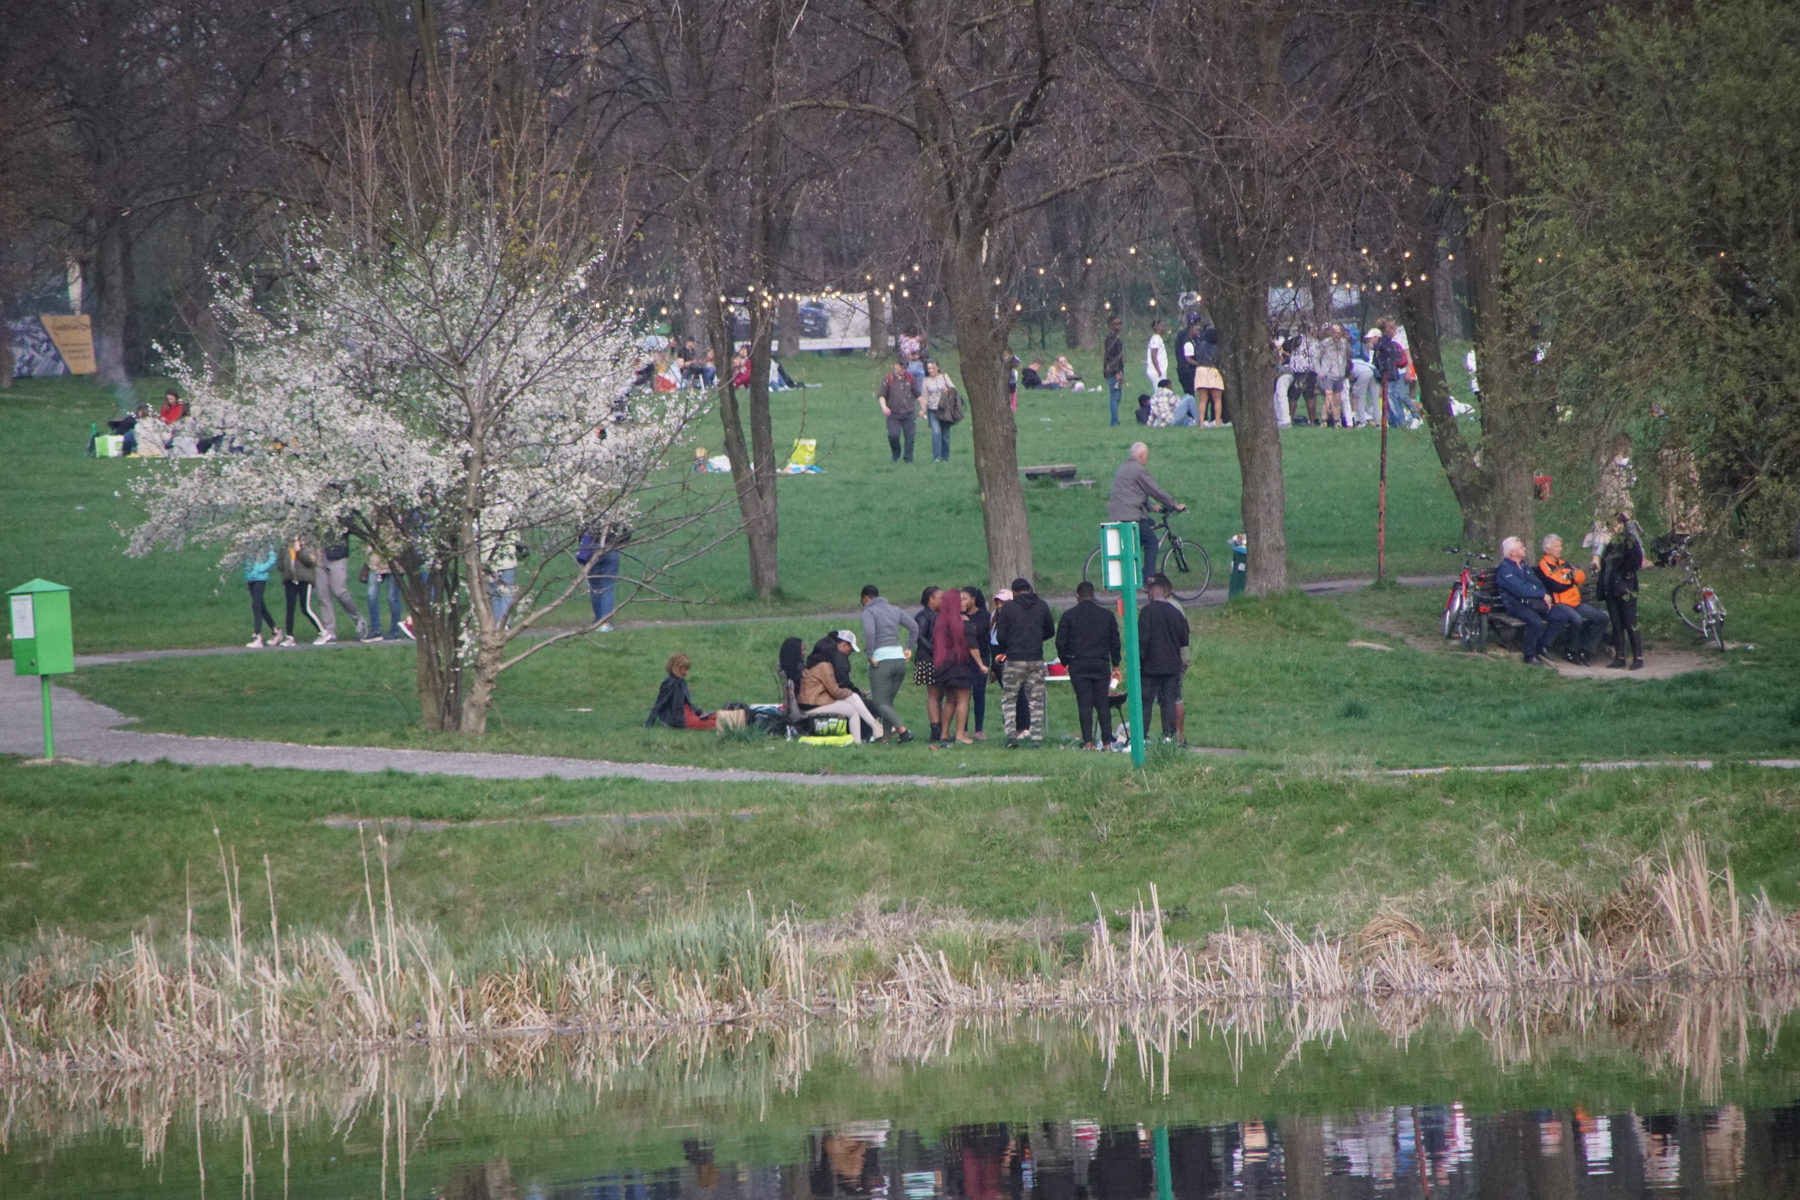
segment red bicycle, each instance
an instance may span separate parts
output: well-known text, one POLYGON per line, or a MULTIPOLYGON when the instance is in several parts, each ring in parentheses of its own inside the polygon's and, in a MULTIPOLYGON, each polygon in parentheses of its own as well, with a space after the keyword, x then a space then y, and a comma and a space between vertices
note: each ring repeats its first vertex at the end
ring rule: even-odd
POLYGON ((1483 578, 1488 572, 1477 574, 1472 568, 1476 560, 1489 561, 1488 555, 1450 547, 1444 553, 1463 556, 1461 571, 1448 596, 1443 617, 1443 635, 1446 639, 1457 638, 1469 652, 1479 653, 1485 651, 1488 629, 1488 615, 1494 606, 1491 596, 1484 595, 1483 578))

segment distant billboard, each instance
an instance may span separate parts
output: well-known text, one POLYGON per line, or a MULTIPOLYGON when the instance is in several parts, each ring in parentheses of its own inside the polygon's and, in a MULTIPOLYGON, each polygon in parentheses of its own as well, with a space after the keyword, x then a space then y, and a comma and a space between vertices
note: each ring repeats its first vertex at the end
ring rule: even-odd
POLYGON ((11 322, 8 329, 12 345, 15 376, 38 377, 70 374, 83 375, 96 373, 96 369, 90 317, 84 314, 70 315, 47 314, 11 322))

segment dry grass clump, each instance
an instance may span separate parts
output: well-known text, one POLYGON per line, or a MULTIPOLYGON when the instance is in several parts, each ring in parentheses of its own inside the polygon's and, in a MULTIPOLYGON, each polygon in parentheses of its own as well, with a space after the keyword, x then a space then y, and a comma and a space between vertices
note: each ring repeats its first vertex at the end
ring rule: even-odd
POLYGON ((718 919, 652 930, 631 943, 518 946, 480 964, 456 960, 432 935, 397 918, 386 884, 385 845, 380 878, 371 868, 365 892, 370 937, 354 951, 330 935, 282 932, 270 883, 268 935, 251 943, 234 861, 220 848, 231 908, 230 938, 203 944, 190 931, 172 957, 143 937, 110 955, 69 939, 49 939, 32 955, 0 967, 0 1077, 73 1070, 144 1070, 379 1049, 408 1043, 462 1044, 504 1034, 653 1030, 780 1022, 805 1014, 889 1018, 1127 1007, 1241 1005, 1275 998, 1312 1005, 1364 997, 1391 1006, 1402 1026, 1412 1004, 1558 988, 1596 991, 1654 982, 1700 983, 1791 975, 1800 965, 1800 925, 1759 896, 1745 903, 1728 869, 1712 872, 1697 838, 1586 910, 1495 890, 1486 919, 1472 931, 1431 931, 1398 913, 1381 914, 1348 940, 1271 921, 1272 935, 1227 928, 1198 949, 1169 939, 1155 886, 1115 932, 1099 913, 1077 962, 1066 960, 1047 925, 983 922, 922 907, 888 913, 873 902, 841 921, 718 919))

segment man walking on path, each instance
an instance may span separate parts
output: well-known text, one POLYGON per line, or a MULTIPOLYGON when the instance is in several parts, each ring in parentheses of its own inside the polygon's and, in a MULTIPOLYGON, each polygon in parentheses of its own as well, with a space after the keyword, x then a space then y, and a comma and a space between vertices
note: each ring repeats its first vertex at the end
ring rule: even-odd
POLYGON ((897 359, 878 389, 877 398, 886 420, 888 438, 893 462, 913 462, 919 387, 903 360, 897 359))
POLYGON ((1121 637, 1118 621, 1110 609, 1100 606, 1094 599, 1095 589, 1091 582, 1084 580, 1076 587, 1077 604, 1063 614, 1058 624, 1055 641, 1058 657, 1067 669, 1077 703, 1083 749, 1096 749, 1095 722, 1099 724, 1099 740, 1109 740, 1107 696, 1112 682, 1118 678, 1122 655, 1121 637))
POLYGON ((1121 320, 1116 315, 1108 320, 1103 352, 1103 375, 1108 385, 1111 427, 1119 425, 1119 407, 1122 396, 1124 365, 1124 349, 1120 334, 1121 320))
POLYGON ((1173 739, 1185 744, 1185 708, 1182 697, 1182 683, 1189 661, 1190 627, 1183 611, 1170 600, 1172 586, 1167 577, 1159 573, 1150 577, 1149 584, 1150 599, 1139 612, 1140 675, 1144 708, 1143 724, 1147 737, 1153 709, 1161 701, 1162 735, 1165 741, 1173 739))
POLYGON ((914 739, 898 715, 893 703, 905 681, 907 661, 913 654, 901 645, 899 631, 904 628, 916 646, 919 633, 916 623, 912 617, 880 596, 877 586, 869 583, 861 590, 862 622, 869 663, 871 706, 886 730, 893 731, 900 744, 914 739))
POLYGON ((1001 704, 1008 749, 1018 747, 1017 701, 1021 693, 1025 694, 1030 720, 1029 736, 1035 748, 1043 745, 1046 721, 1046 671, 1043 659, 1043 644, 1055 635, 1055 627, 1049 607, 1035 592, 1030 581, 1021 577, 1012 582, 1013 597, 1001 610, 995 622, 996 657, 1003 660, 1001 704))
POLYGON ((1135 521, 1139 524, 1143 555, 1143 568, 1146 581, 1155 570, 1159 540, 1155 533, 1155 523, 1151 515, 1157 503, 1180 512, 1186 511, 1186 507, 1160 488, 1147 469, 1148 446, 1139 441, 1130 448, 1128 460, 1118 468, 1112 483, 1108 501, 1108 517, 1111 522, 1135 521))

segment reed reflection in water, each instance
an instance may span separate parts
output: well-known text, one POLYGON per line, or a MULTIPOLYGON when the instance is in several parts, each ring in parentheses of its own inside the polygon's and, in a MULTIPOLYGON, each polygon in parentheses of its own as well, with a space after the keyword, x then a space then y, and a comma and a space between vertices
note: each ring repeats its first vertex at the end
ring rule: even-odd
POLYGON ((689 1029, 616 1037, 511 1037, 405 1053, 239 1064, 175 1074, 57 1074, 0 1088, 0 1195, 447 1197, 494 1200, 589 1196, 611 1200, 1179 1200, 1216 1196, 1617 1197, 1672 1187, 1685 1195, 1800 1196, 1800 1032, 1792 980, 1754 989, 1539 991, 1434 1006, 1391 997, 1380 1003, 1093 1009, 1060 1021, 1039 1016, 689 1029))

